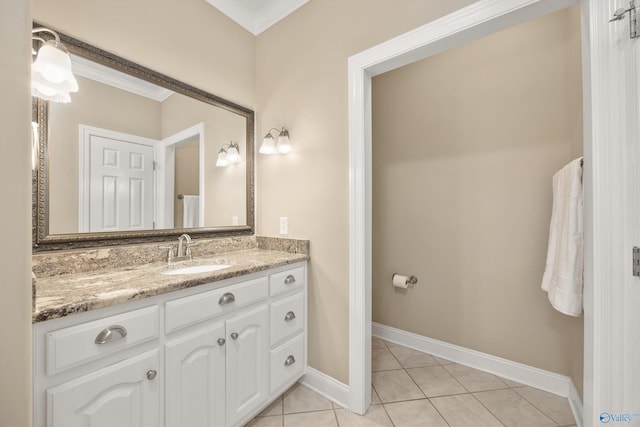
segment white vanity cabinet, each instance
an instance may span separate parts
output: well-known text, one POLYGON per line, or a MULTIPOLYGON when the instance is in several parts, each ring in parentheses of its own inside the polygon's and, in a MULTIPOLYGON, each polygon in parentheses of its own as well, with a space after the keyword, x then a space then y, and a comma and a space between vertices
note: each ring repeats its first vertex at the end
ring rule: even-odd
POLYGON ((160 391, 156 378, 159 367, 159 359, 157 351, 151 351, 76 379, 51 388, 46 391, 47 407, 47 426, 56 427, 100 427, 107 426, 130 427, 155 427, 159 425, 160 391))
POLYGON ((193 327, 176 339, 170 341, 166 344, 167 398, 167 427, 179 427, 183 426, 206 427, 229 425, 235 425, 267 401, 269 392, 268 383, 268 306, 266 302, 239 314, 233 313, 227 320, 210 322, 204 329, 193 327))
POLYGON ((225 422, 226 400, 226 386, 225 349, 224 344, 225 328, 224 323, 215 323, 203 329, 188 333, 181 337, 170 341, 166 345, 166 416, 166 426, 200 426, 205 427, 223 426, 225 422))
POLYGON ((160 295, 111 307, 34 324, 34 427, 112 426, 165 427, 205 427, 242 426, 305 374, 306 363, 306 261, 257 273, 160 295))

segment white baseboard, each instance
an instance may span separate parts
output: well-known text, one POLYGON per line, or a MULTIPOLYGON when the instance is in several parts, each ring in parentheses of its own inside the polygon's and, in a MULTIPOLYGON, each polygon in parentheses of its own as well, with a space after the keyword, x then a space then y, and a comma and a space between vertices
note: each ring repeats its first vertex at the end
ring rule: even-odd
POLYGON ((491 355, 433 339, 377 323, 372 323, 372 335, 382 339, 427 353, 464 365, 500 376, 510 380, 568 398, 578 426, 582 427, 582 403, 579 395, 573 383, 569 377, 519 363, 491 355))
POLYGON ((344 408, 349 408, 349 387, 330 376, 308 366, 306 373, 299 381, 302 384, 344 408))

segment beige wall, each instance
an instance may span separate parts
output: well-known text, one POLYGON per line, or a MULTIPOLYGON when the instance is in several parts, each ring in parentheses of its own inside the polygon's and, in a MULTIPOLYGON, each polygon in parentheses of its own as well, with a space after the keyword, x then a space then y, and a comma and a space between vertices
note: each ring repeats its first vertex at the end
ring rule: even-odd
POLYGON ((179 95, 173 95, 162 103, 162 133, 163 139, 167 137, 199 123, 204 123, 204 155, 205 159, 204 168, 204 196, 205 209, 204 226, 232 226, 232 217, 237 215, 239 224, 246 224, 246 120, 243 116, 179 95), (217 154, 221 147, 232 141, 239 144, 239 151, 242 161, 238 164, 225 167, 216 167, 217 154))
POLYGON ((0 336, 2 340, 0 347, 0 427, 31 427, 31 288, 30 284, 31 254, 31 217, 30 178, 31 138, 30 129, 31 105, 29 81, 30 58, 30 2, 22 0, 1 0, 0 5, 0 39, 2 43, 2 53, 0 59, 0 148, 0 198, 3 202, 0 230, 5 243, 0 248, 0 336))
POLYGON ((72 94, 72 102, 66 104, 50 103, 49 122, 49 148, 50 234, 78 233, 78 215, 79 145, 78 130, 79 124, 155 139, 160 138, 160 102, 85 78, 77 76, 80 91, 72 94))
POLYGON ((576 7, 543 17, 374 78, 373 83, 373 321, 572 377, 580 389, 582 382, 582 348, 575 335, 583 326, 583 320, 565 316, 552 308, 540 286, 545 260, 552 200, 551 178, 558 169, 582 153, 582 117, 580 50, 580 9, 576 7), (390 286, 393 272, 417 276, 420 284, 403 292, 390 286))
POLYGON ((289 237, 311 239, 311 259, 309 271, 309 365, 348 384, 348 320, 349 298, 348 255, 348 140, 347 61, 348 57, 383 41, 417 27, 471 3, 471 0, 403 0, 401 6, 391 0, 313 0, 257 37, 257 92, 259 119, 257 129, 258 143, 270 127, 286 126, 290 130, 293 152, 286 156, 257 156, 257 234, 279 236, 279 216, 289 217, 289 237))

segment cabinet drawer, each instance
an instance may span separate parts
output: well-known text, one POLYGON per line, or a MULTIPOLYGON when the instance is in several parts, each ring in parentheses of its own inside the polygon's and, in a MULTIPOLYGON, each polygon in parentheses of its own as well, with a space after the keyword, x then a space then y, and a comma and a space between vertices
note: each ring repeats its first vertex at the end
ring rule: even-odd
POLYGON ((46 373, 50 375, 97 358, 112 354, 141 343, 158 337, 159 333, 158 306, 141 309, 63 329, 50 332, 46 334, 46 373))
POLYGON ((270 317, 270 343, 272 346, 302 331, 304 327, 305 316, 304 305, 304 293, 297 293, 297 294, 277 302, 271 304, 270 317))
POLYGON ((266 276, 257 279, 199 294, 170 301, 166 303, 166 329, 168 333, 202 321, 234 310, 251 304, 267 298, 268 294, 268 280, 266 276))
POLYGON ((278 273, 272 274, 270 277, 270 295, 272 296, 295 289, 299 289, 303 287, 305 280, 305 272, 304 267, 297 268, 278 273))
POLYGON ((304 334, 300 334, 286 343, 271 351, 270 358, 271 385, 270 392, 273 393, 286 383, 298 377, 304 373, 304 367, 305 363, 304 356, 304 334))

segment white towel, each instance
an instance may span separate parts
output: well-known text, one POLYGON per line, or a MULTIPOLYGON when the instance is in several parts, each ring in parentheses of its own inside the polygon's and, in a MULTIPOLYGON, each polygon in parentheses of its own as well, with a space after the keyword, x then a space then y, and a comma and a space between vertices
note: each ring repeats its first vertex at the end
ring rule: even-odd
POLYGON ((194 228, 200 226, 199 221, 199 196, 191 195, 183 195, 183 228, 194 228))
POLYGON ((545 270, 541 285, 542 289, 548 292, 548 298, 555 309, 567 315, 578 316, 582 313, 583 265, 583 198, 582 175, 582 157, 569 163, 553 176, 553 205, 550 225, 548 249, 545 270))

